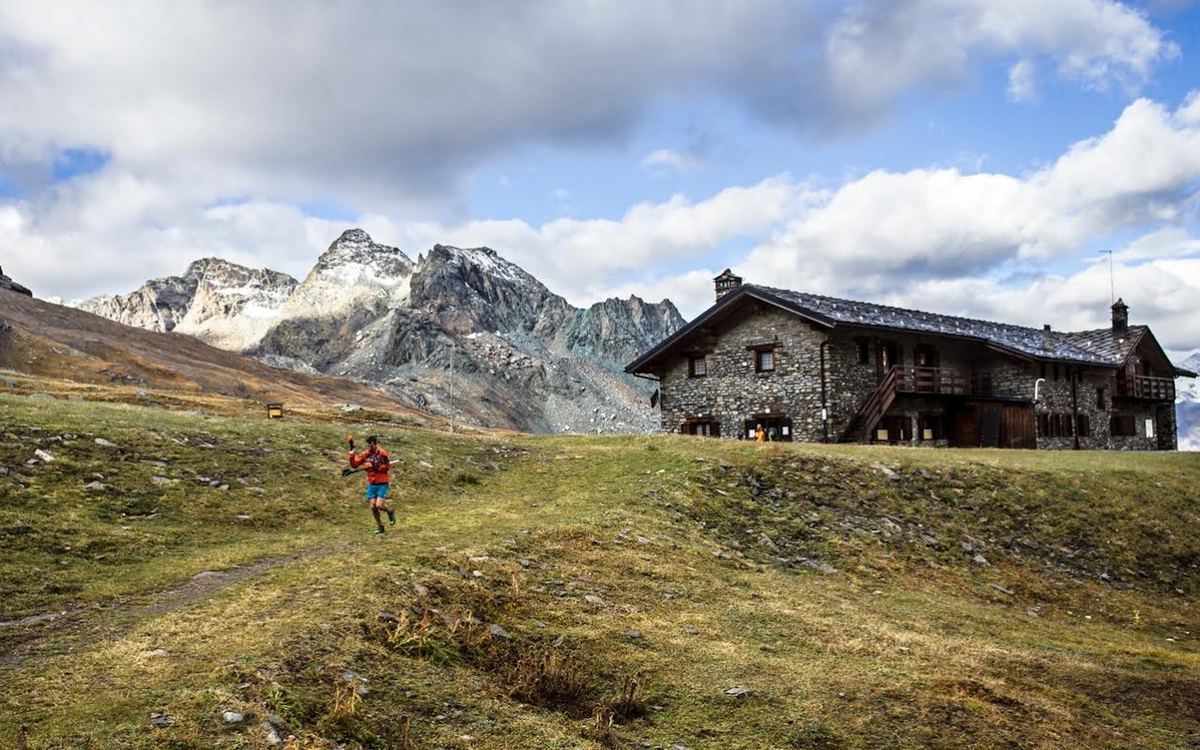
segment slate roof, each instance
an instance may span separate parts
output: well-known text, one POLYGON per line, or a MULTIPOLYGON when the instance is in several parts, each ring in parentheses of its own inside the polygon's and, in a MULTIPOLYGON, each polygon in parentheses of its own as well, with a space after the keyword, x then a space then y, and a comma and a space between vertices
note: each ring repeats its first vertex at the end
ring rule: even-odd
POLYGON ((1064 335, 1072 344, 1096 353, 1103 357, 1116 367, 1122 365, 1137 346, 1148 329, 1148 326, 1134 325, 1127 328, 1127 333, 1123 336, 1109 328, 1086 331, 1065 333, 1064 335))
POLYGON ((1104 353, 1087 348, 1071 338, 1073 334, 1051 331, 1053 349, 1044 350, 1045 334, 1041 329, 926 312, 750 284, 744 284, 717 301, 713 306, 627 367, 626 372, 643 372, 650 362, 716 314, 748 295, 769 302, 828 327, 844 326, 878 328, 970 339, 1032 358, 1101 366, 1116 366, 1111 357, 1104 353))

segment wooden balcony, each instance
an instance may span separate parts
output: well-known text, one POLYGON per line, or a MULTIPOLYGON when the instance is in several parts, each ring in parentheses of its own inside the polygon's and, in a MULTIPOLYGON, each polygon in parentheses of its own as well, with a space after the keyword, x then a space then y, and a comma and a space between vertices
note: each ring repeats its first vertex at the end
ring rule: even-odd
POLYGON ((1134 376, 1132 377, 1118 377, 1115 395, 1123 397, 1159 401, 1175 401, 1175 379, 1149 376, 1134 376))
POLYGON ((897 390, 901 392, 944 395, 980 396, 984 397, 994 395, 994 391, 991 372, 986 370, 964 370, 940 367, 896 366, 897 390))

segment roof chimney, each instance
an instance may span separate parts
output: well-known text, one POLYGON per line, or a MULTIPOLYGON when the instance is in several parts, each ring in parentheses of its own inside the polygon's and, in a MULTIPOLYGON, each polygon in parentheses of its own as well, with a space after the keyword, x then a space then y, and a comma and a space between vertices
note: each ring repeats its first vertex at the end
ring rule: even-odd
POLYGON ((1051 324, 1044 324, 1043 329, 1043 342, 1042 347, 1044 351, 1050 352, 1054 350, 1054 343, 1051 330, 1051 324))
POLYGON ((714 279, 716 299, 719 300, 728 293, 741 285, 744 279, 732 273, 731 269, 727 268, 719 275, 714 279))
POLYGON ((1127 330, 1128 326, 1128 306, 1119 298, 1111 307, 1112 315, 1112 329, 1114 333, 1124 334, 1127 330))

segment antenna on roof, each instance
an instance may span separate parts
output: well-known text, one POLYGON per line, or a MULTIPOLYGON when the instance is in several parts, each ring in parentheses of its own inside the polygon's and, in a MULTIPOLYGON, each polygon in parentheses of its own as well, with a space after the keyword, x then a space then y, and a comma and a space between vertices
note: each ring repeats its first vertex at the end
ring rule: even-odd
POLYGON ((1114 304, 1116 300, 1115 289, 1115 279, 1113 265, 1113 250, 1106 250, 1099 253, 1108 255, 1110 275, 1110 304, 1114 304))

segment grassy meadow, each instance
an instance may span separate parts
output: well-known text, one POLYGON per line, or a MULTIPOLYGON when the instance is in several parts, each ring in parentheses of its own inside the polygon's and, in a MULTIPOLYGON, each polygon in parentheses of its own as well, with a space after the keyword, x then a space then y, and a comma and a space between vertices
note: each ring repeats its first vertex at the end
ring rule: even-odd
POLYGON ((0 748, 746 748, 1189 748, 1200 744, 1200 456, 978 451, 748 444, 671 436, 610 438, 455 435, 379 423, 347 425, 313 415, 270 422, 255 415, 0 395, 0 748), (380 434, 393 459, 392 495, 399 522, 377 537, 362 497, 362 475, 340 477, 346 432, 380 434))

